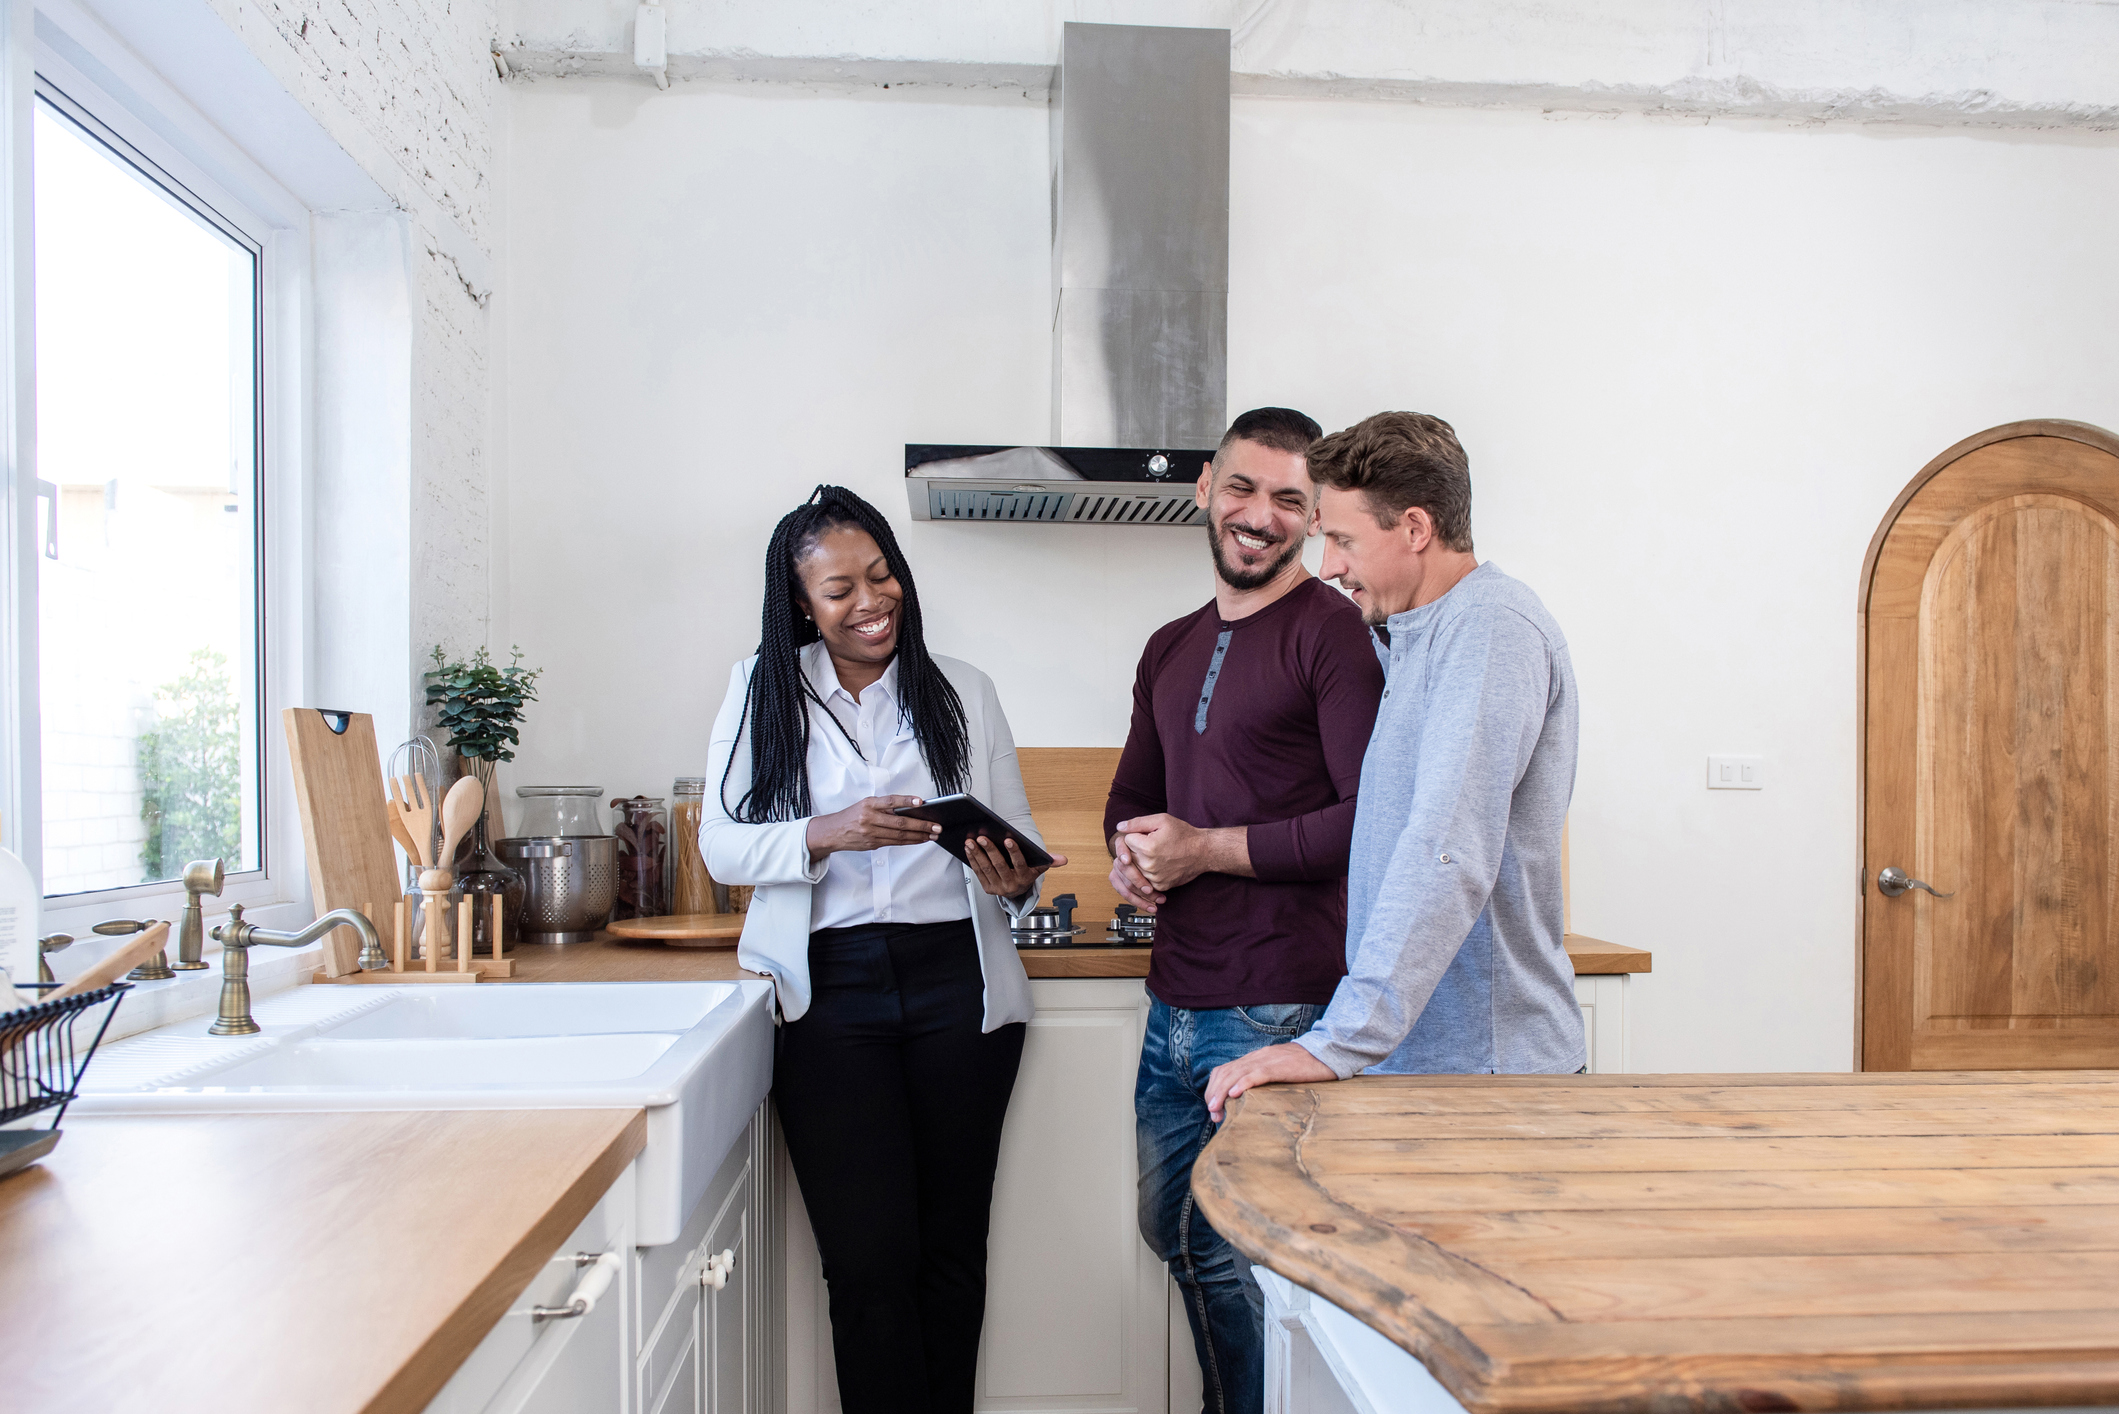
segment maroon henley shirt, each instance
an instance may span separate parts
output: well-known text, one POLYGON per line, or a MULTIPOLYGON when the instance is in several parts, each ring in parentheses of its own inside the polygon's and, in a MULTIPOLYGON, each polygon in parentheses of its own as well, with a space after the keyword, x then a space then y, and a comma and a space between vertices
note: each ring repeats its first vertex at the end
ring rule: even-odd
POLYGON ((1137 670, 1131 728, 1111 789, 1104 824, 1107 843, 1121 821, 1164 811, 1200 828, 1245 826, 1254 879, 1211 872, 1171 891, 1159 912, 1147 986, 1165 1004, 1190 1010, 1274 1003, 1328 1003, 1345 971, 1345 883, 1361 768, 1385 680, 1360 612, 1349 599, 1314 577, 1248 618, 1224 622, 1214 601, 1151 636, 1137 670), (1207 681, 1223 631, 1230 633, 1210 691, 1207 681), (1205 726, 1196 729, 1205 696, 1205 726))

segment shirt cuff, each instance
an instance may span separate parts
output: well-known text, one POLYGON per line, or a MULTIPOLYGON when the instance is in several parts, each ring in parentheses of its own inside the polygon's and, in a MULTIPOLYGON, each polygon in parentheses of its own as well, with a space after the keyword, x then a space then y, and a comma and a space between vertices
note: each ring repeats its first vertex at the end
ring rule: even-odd
POLYGON ((812 817, 807 817, 795 823, 800 830, 796 841, 801 851, 802 867, 802 878, 812 886, 821 884, 829 864, 830 853, 812 858, 806 842, 807 825, 812 817))
POLYGON ((1369 1062, 1340 1046, 1320 1027, 1294 1040, 1296 1044, 1308 1051, 1340 1080, 1350 1079, 1364 1069, 1369 1062))
POLYGON ((1246 845, 1253 876, 1262 881, 1299 881, 1305 877, 1302 861, 1296 848, 1292 821, 1276 821, 1246 826, 1246 845))
POLYGON ((996 900, 1013 921, 1018 921, 1038 905, 1042 886, 1042 876, 1039 877, 1025 893, 1017 898, 997 898, 996 900))

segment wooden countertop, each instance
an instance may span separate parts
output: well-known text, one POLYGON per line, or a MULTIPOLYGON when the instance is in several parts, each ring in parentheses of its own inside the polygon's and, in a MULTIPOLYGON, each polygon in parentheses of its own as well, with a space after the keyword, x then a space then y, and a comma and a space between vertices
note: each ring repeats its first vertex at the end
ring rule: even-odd
MULTIPOLYGON (((735 948, 698 949, 620 939, 603 934, 579 944, 530 944, 515 950, 516 980, 539 982, 741 980, 758 977, 737 965, 735 948)), ((1020 955, 1031 978, 1134 978, 1147 976, 1150 950, 1145 948, 1023 950, 1020 955)), ((1652 965, 1652 953, 1569 933, 1564 940, 1577 975, 1649 972, 1652 965)))
POLYGON ((642 1111, 580 1111, 68 1118, 54 1153, 0 1184, 0 1405, 23 1414, 296 1410, 311 1414, 420 1410, 644 1146, 642 1111))
POLYGON ((1579 1414, 1584 1411, 1939 1409, 1954 1406, 2113 1405, 2119 1393, 2119 1072, 1363 1078, 1334 1085, 1268 1087, 1245 1096, 1194 1172, 1194 1189, 1212 1226, 1254 1259, 1342 1307, 1415 1355, 1474 1414, 1579 1414))
POLYGON ((1652 953, 1648 950, 1612 943, 1582 935, 1569 933, 1562 938, 1577 976, 1637 973, 1652 972, 1652 953))

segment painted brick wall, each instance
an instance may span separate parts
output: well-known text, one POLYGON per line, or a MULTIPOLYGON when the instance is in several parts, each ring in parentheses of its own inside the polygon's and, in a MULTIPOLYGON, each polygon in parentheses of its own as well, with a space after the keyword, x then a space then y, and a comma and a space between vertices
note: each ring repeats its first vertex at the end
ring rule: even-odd
MULTIPOLYGON (((262 19, 300 61, 303 71, 331 92, 355 121, 389 149, 398 163, 465 231, 484 244, 490 209, 493 98, 497 77, 488 52, 497 19, 497 0, 211 0, 239 32, 255 29, 239 20, 262 19)), ((387 188, 397 185, 384 174, 373 173, 387 188)))
POLYGON ((217 11, 276 71, 318 119, 413 214, 417 310, 413 355, 412 632, 416 655, 437 641, 462 654, 484 642, 490 617, 487 293, 450 253, 469 246, 490 257, 493 137, 500 81, 489 56, 499 0, 210 0, 217 11))

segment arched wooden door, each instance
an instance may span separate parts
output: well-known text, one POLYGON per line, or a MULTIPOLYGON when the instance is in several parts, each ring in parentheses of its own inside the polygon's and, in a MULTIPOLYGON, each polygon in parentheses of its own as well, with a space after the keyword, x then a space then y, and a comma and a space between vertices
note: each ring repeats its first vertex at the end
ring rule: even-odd
POLYGON ((1861 607, 1863 786, 1861 1068, 1875 1070, 2119 1067, 2119 437, 2081 423, 2040 421, 2005 425, 1964 441, 1937 458, 1902 493, 1873 540, 1863 575, 1861 607), (1928 885, 1895 892, 1878 881, 1891 868, 1928 885))

